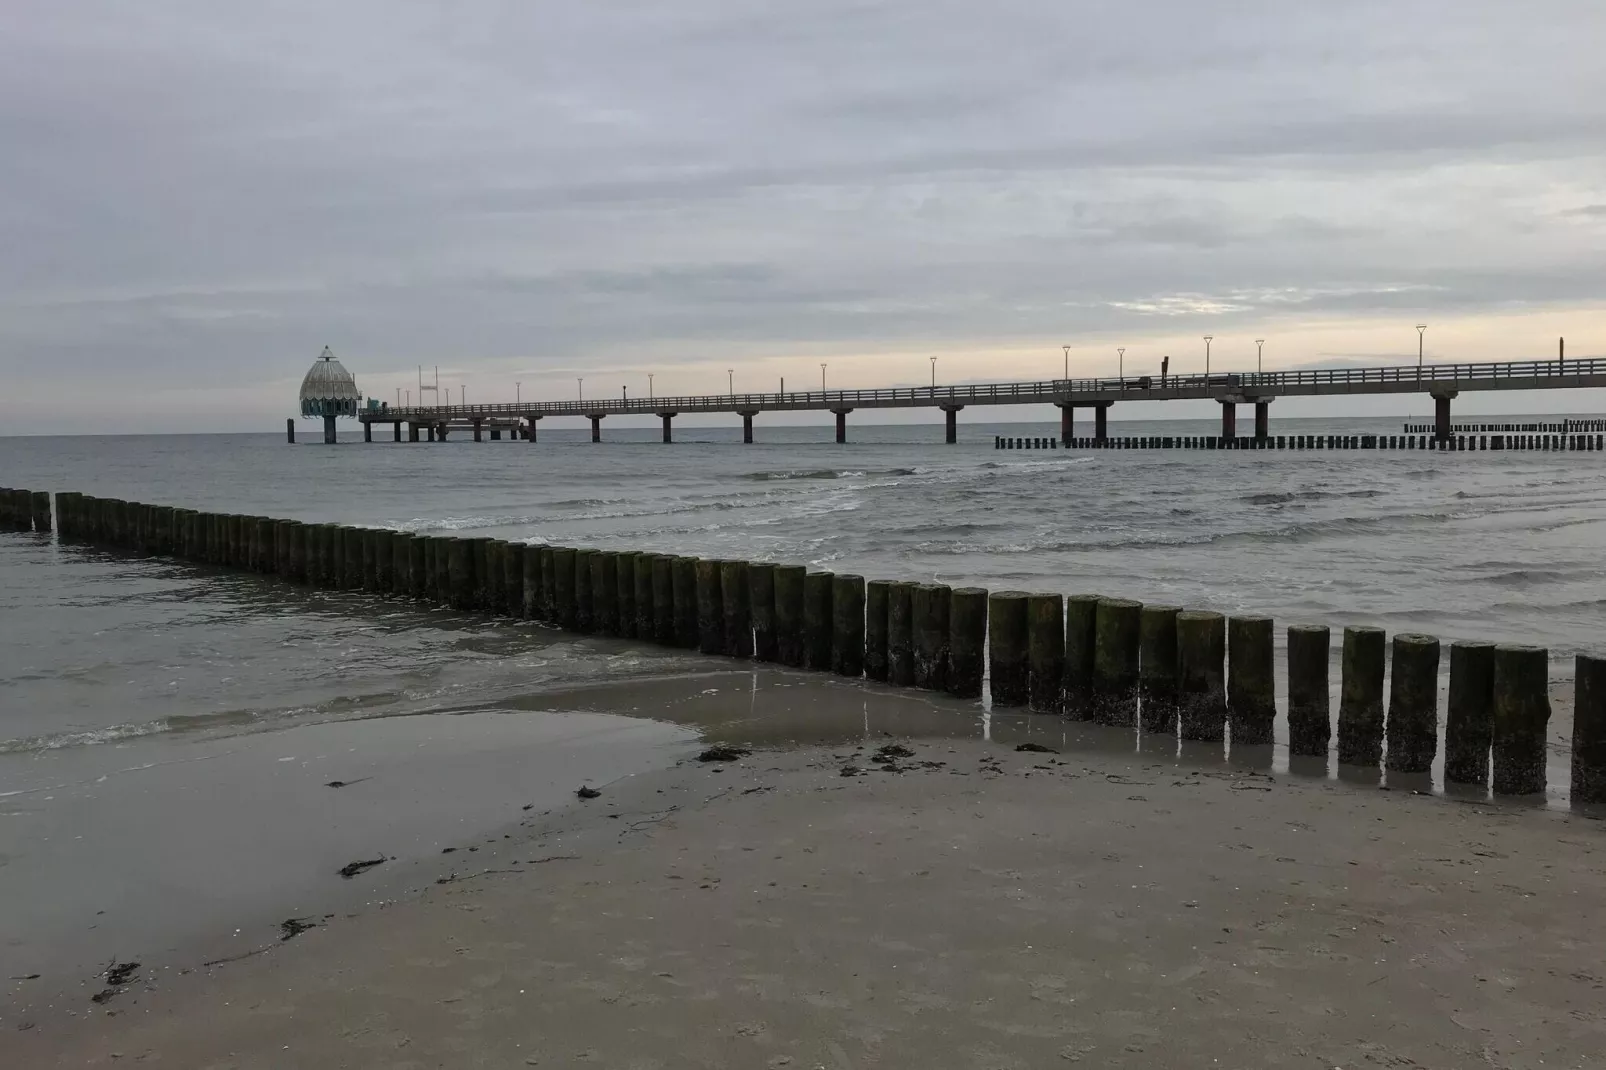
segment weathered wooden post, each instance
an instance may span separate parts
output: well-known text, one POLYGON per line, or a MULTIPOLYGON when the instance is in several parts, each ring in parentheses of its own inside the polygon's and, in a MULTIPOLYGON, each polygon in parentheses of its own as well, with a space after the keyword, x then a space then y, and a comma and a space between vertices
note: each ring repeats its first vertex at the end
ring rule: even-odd
POLYGON ((1095 616, 1094 701, 1094 720, 1098 723, 1119 727, 1135 727, 1137 723, 1137 686, 1139 671, 1139 630, 1141 603, 1127 599, 1103 598, 1098 602, 1095 616))
POLYGON ((1461 641, 1452 643, 1450 653, 1450 676, 1447 702, 1445 740, 1446 745, 1445 782, 1488 786, 1493 729, 1493 689, 1495 644, 1486 642, 1461 641))
POLYGON ((1036 711, 1058 713, 1061 708, 1064 672, 1064 600, 1060 594, 1035 593, 1028 596, 1028 627, 1030 708, 1036 711))
POLYGON ((1409 773, 1429 773, 1437 753, 1437 709, 1440 644, 1436 638, 1424 635, 1399 634, 1394 637, 1386 727, 1386 769, 1409 773))
POLYGON ((951 589, 945 585, 921 583, 914 586, 911 593, 911 606, 914 646, 914 686, 927 690, 946 690, 946 679, 949 656, 951 589))
POLYGON ((1572 756, 1570 786, 1571 801, 1574 805, 1606 802, 1606 658, 1588 655, 1578 655, 1575 662, 1575 698, 1573 714, 1572 756))
POLYGON ((1208 611, 1183 610, 1177 614, 1177 673, 1180 735, 1185 741, 1224 742, 1227 712, 1224 679, 1224 664, 1226 641, 1225 619, 1221 614, 1208 611))
POLYGON ((948 651, 944 685, 948 693, 961 698, 981 698, 986 667, 986 651, 988 631, 988 591, 977 587, 962 587, 950 590, 948 602, 949 630, 947 646, 948 651))
POLYGON ((720 587, 722 603, 723 643, 725 653, 732 657, 751 658, 754 652, 752 618, 749 585, 749 564, 743 560, 726 560, 720 564, 720 587))
POLYGON ((901 580, 892 584, 888 591, 887 614, 887 637, 888 681, 897 686, 909 687, 914 685, 914 630, 911 600, 915 584, 901 580))
POLYGON ((1228 694, 1229 721, 1233 745, 1268 745, 1274 742, 1275 694, 1273 623, 1272 618, 1262 616, 1234 616, 1228 620, 1228 657, 1229 661, 1228 694))
POLYGON ((776 567, 773 563, 755 562, 748 565, 748 587, 755 656, 758 661, 775 662, 779 659, 778 636, 776 629, 775 592, 776 567))
POLYGON ((835 675, 857 678, 863 674, 865 646, 865 582, 863 576, 838 574, 833 577, 831 596, 832 625, 831 632, 831 670, 835 675))
MULTIPOLYGON (((397 531, 392 534, 392 592, 400 597, 410 598, 415 596, 416 585, 414 552, 417 539, 413 532, 397 531)), ((319 530, 319 540, 323 539, 323 531, 319 530)))
POLYGON ((698 559, 690 556, 676 556, 672 562, 672 603, 675 621, 675 646, 687 649, 698 649, 700 640, 699 611, 698 559))
POLYGON ((502 554, 503 574, 503 613, 512 617, 525 617, 525 600, 523 583, 525 572, 524 560, 532 549, 525 542, 503 542, 502 554))
POLYGON ((583 633, 595 632, 596 627, 593 582, 593 561, 597 554, 595 548, 576 548, 574 560, 574 577, 575 629, 583 633))
POLYGON ((716 559, 699 559, 696 566, 698 637, 698 648, 702 654, 716 655, 725 653, 724 634, 722 579, 722 562, 716 559))
POLYGON ((556 547, 549 544, 542 544, 538 555, 540 572, 538 597, 539 619, 549 624, 556 625, 560 623, 557 589, 558 564, 554 554, 556 547))
POLYGON ((554 546, 551 551, 552 574, 554 603, 553 607, 557 623, 565 630, 579 630, 579 610, 576 580, 579 570, 577 550, 570 547, 554 546))
POLYGON ((1338 755, 1340 763, 1355 766, 1378 767, 1382 754, 1384 715, 1385 634, 1381 629, 1369 627, 1347 627, 1344 632, 1341 673, 1341 694, 1338 730, 1338 755))
POLYGON ((472 539, 456 538, 449 543, 448 564, 450 587, 450 604, 452 608, 461 611, 472 611, 477 605, 478 582, 474 571, 476 548, 472 539))
POLYGON ((543 583, 542 578, 543 560, 548 554, 548 547, 544 544, 526 544, 520 559, 521 585, 520 613, 522 617, 538 621, 547 619, 543 598, 543 583))
POLYGON ((1315 625, 1291 625, 1287 630, 1289 706, 1289 750, 1292 755, 1327 758, 1331 737, 1331 722, 1329 684, 1330 668, 1330 631, 1328 627, 1315 625))
POLYGON ((668 647, 677 646, 676 623, 676 603, 673 555, 659 554, 652 557, 653 615, 652 636, 658 644, 668 647))
POLYGON ((806 573, 804 578, 803 627, 805 668, 828 672, 831 667, 833 617, 832 598, 835 576, 828 572, 806 573))
POLYGON ((450 555, 453 544, 458 541, 455 537, 445 536, 436 536, 431 538, 435 546, 434 559, 432 567, 432 600, 438 605, 450 607, 453 599, 453 593, 450 571, 450 555))
POLYGON ((1001 591, 990 594, 986 609, 988 636, 988 663, 990 667, 990 692, 993 706, 1027 706, 1031 697, 1031 667, 1028 634, 1029 629, 1028 594, 1017 591, 1001 591))
POLYGON ((50 492, 44 491, 35 491, 31 497, 31 520, 35 532, 48 533, 53 530, 53 512, 50 492))
POLYGON ((1181 607, 1145 604, 1140 611, 1139 632, 1139 649, 1140 719, 1144 733, 1174 737, 1177 733, 1178 712, 1177 691, 1177 618, 1181 607))
POLYGON ((590 593, 592 605, 592 628, 598 634, 606 636, 617 636, 618 620, 617 589, 617 553, 613 551, 597 551, 589 556, 590 570, 590 593))
POLYGON ((389 529, 375 529, 375 558, 376 590, 387 594, 393 592, 395 581, 394 577, 395 569, 394 554, 395 532, 389 529))
POLYGON ((636 563, 640 553, 635 551, 620 551, 615 562, 616 577, 615 622, 616 634, 623 638, 635 638, 637 629, 636 590, 636 563))
POLYGON ((1071 720, 1088 720, 1092 714, 1095 670, 1096 618, 1100 595, 1074 594, 1067 597, 1065 602, 1064 715, 1071 720))
POLYGON ((891 585, 890 581, 872 580, 865 585, 865 675, 867 679, 885 682, 889 677, 888 628, 888 595, 891 585))
POLYGON ((1546 787, 1546 733, 1551 710, 1548 695, 1548 651, 1543 647, 1519 645, 1497 645, 1494 654, 1492 766, 1493 792, 1498 795, 1542 794, 1546 787))
POLYGON ((804 620, 805 616, 806 567, 794 565, 777 565, 775 569, 774 586, 775 626, 778 659, 782 664, 793 667, 802 667, 806 661, 804 620))
POLYGON ((655 638, 654 568, 655 560, 660 555, 644 552, 634 555, 633 565, 633 601, 635 613, 634 635, 639 641, 653 642, 655 638))

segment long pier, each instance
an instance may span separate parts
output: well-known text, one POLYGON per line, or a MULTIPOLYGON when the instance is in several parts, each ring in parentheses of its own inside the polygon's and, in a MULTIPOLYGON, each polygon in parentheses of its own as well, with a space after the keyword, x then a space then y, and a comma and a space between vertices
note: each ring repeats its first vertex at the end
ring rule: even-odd
POLYGON ((836 441, 847 442, 847 415, 859 409, 934 408, 944 412, 947 443, 957 442, 957 414, 968 406, 1053 405, 1061 410, 1061 444, 1106 442, 1108 413, 1115 403, 1211 399, 1222 406, 1222 439, 1237 439, 1237 406, 1254 405, 1254 439, 1269 438, 1269 405, 1279 397, 1424 393, 1435 399, 1434 439, 1447 442, 1452 434, 1451 403, 1461 392, 1606 388, 1606 358, 1537 361, 1415 365, 1383 367, 1053 380, 865 390, 827 390, 774 393, 518 402, 481 405, 382 407, 358 412, 368 442, 375 424, 392 424, 394 441, 403 441, 402 428, 407 425, 409 441, 444 439, 451 429, 469 428, 478 442, 488 429, 496 439, 504 432, 534 443, 539 420, 550 417, 584 417, 591 421, 593 441, 601 441, 601 421, 611 415, 657 415, 662 421, 664 443, 672 441, 672 419, 683 413, 730 413, 742 418, 745 444, 753 441, 753 418, 764 412, 827 410, 836 416, 836 441), (1079 441, 1075 433, 1075 410, 1092 409, 1095 433, 1079 441))

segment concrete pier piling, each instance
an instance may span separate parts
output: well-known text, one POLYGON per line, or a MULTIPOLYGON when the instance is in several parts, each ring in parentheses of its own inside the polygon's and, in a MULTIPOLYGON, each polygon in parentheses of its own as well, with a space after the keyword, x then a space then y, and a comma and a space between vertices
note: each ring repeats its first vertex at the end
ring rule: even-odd
POLYGON ((984 589, 977 587, 952 588, 949 597, 949 625, 947 665, 944 686, 948 693, 960 698, 981 698, 987 666, 988 614, 989 593, 984 589))
POLYGON ((1028 642, 1029 706, 1033 711, 1058 713, 1061 708, 1064 671, 1064 600, 1060 594, 1032 593, 1028 599, 1028 642))
POLYGON ((1029 634, 1028 594, 1017 591, 999 591, 989 595, 987 608, 988 662, 990 669, 990 693, 993 706, 1027 706, 1031 697, 1031 675, 1029 634))
POLYGON ((865 583, 865 651, 864 666, 866 679, 885 682, 889 678, 888 631, 888 595, 891 585, 890 581, 875 580, 865 583))
POLYGON ((1177 687, 1177 618, 1181 607, 1160 605, 1145 605, 1141 609, 1139 623, 1139 675, 1140 723, 1145 734, 1176 737, 1178 718, 1177 687))
POLYGON ((605 636, 616 636, 618 632, 618 556, 616 551, 598 551, 590 555, 592 616, 594 633, 605 636))
POLYGON ((687 649, 698 649, 700 636, 699 621, 698 558, 686 556, 678 556, 672 559, 672 602, 675 624, 675 646, 687 649))
POLYGON ((576 548, 574 556, 574 579, 573 583, 575 608, 574 629, 584 633, 593 633, 596 629, 594 598, 592 586, 594 573, 593 562, 598 553, 594 548, 576 548))
POLYGON ((1489 785, 1489 750, 1494 744, 1495 722, 1495 643, 1451 643, 1450 648, 1450 694, 1444 709, 1444 784, 1473 784, 1482 787, 1489 785))
POLYGON ((1274 743, 1275 701, 1274 649, 1274 623, 1270 617, 1246 615, 1228 619, 1228 701, 1229 721, 1232 745, 1268 745, 1274 743))
POLYGON ((1495 795, 1521 795, 1542 794, 1546 787, 1546 734, 1551 711, 1548 694, 1548 650, 1537 646, 1501 644, 1495 647, 1493 682, 1492 786, 1495 795))
POLYGON ((676 604, 673 555, 657 554, 651 560, 653 597, 652 606, 653 617, 652 634, 656 642, 667 647, 677 646, 676 621, 676 604))
POLYGON ((834 618, 832 600, 835 576, 828 572, 812 572, 805 575, 803 583, 803 631, 804 667, 821 671, 829 671, 831 667, 834 618))
POLYGON ((1289 749, 1292 755, 1327 758, 1331 739, 1330 682, 1330 630, 1326 626, 1292 625, 1287 630, 1289 749))
POLYGON ((913 638, 913 666, 914 686, 920 689, 938 691, 945 690, 950 636, 951 589, 945 585, 921 583, 914 586, 911 592, 911 607, 913 638))
POLYGON ((720 584, 722 607, 724 652, 731 657, 751 658, 754 651, 748 563, 743 560, 725 560, 720 564, 720 584))
POLYGON ((1224 671, 1226 640, 1226 620, 1221 614, 1207 611, 1182 610, 1176 617, 1177 641, 1177 679, 1180 735, 1185 741, 1224 742, 1227 714, 1224 671))
POLYGON ((1094 686, 1097 606, 1101 596, 1089 594, 1074 594, 1066 597, 1064 623, 1065 643, 1064 662, 1063 713, 1069 719, 1079 721, 1087 720, 1091 717, 1094 686))
POLYGON ((833 577, 831 597, 832 630, 831 671, 837 675, 856 679, 863 675, 865 655, 865 606, 866 594, 864 577, 856 575, 838 574, 833 577))
POLYGON ((753 634, 753 654, 758 661, 775 662, 779 659, 778 641, 775 613, 775 581, 776 567, 773 563, 755 562, 748 565, 749 608, 753 634))
POLYGON ((1388 710, 1386 716, 1386 768, 1392 771, 1411 773, 1429 772, 1437 755, 1438 721, 1437 711, 1440 644, 1435 637, 1412 634, 1399 634, 1393 637, 1388 710))
POLYGON ((774 576, 774 608, 777 657, 781 664, 793 667, 802 667, 806 660, 804 627, 806 570, 803 566, 789 565, 776 565, 774 576))
POLYGON ((616 558, 615 634, 622 638, 635 639, 637 634, 636 588, 636 570, 637 560, 641 555, 634 551, 620 551, 616 558))
POLYGON ((1606 803, 1606 657, 1579 655, 1575 661, 1575 698, 1573 714, 1572 755, 1570 783, 1571 800, 1574 805, 1606 803))
POLYGON ((887 640, 888 682, 896 686, 913 687, 915 681, 914 658, 914 633, 912 609, 912 597, 915 584, 906 582, 893 582, 889 587, 887 599, 887 640))
POLYGON ((725 653, 724 610, 722 584, 722 561, 715 559, 699 559, 696 565, 696 588, 698 632, 698 648, 702 654, 716 655, 725 653))
POLYGON ((1340 764, 1376 768, 1381 761, 1384 726, 1385 633, 1381 629, 1368 627, 1346 627, 1343 638, 1338 733, 1338 756, 1340 764))
POLYGON ((658 555, 644 552, 633 555, 632 569, 634 624, 634 638, 648 642, 654 641, 656 633, 653 574, 655 561, 658 555))
POLYGON ((450 541, 447 555, 449 582, 449 605, 460 612, 474 609, 477 604, 478 581, 474 571, 475 557, 475 547, 472 540, 457 538, 450 541))
POLYGON ((1093 720, 1097 723, 1118 727, 1135 727, 1137 723, 1137 689, 1139 673, 1139 629, 1142 603, 1126 599, 1104 598, 1097 603, 1095 619, 1094 687, 1093 720))
POLYGON ((570 547, 553 547, 551 553, 554 608, 557 623, 566 630, 579 630, 579 608, 576 579, 579 569, 577 562, 577 551, 570 547))

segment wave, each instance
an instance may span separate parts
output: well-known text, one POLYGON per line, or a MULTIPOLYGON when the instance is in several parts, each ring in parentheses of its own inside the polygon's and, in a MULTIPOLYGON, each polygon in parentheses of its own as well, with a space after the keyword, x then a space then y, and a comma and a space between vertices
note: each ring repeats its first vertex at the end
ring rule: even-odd
POLYGON ((1240 496, 1239 501, 1254 505, 1267 505, 1284 504, 1294 502, 1349 498, 1373 498, 1382 496, 1384 492, 1376 489, 1365 489, 1350 491, 1335 491, 1309 490, 1289 492, 1259 493, 1240 496))
MULTIPOLYGON (((815 470, 783 470, 748 473, 746 478, 758 481, 804 480, 828 480, 863 477, 869 473, 862 470, 813 469, 815 470)), ((913 470, 895 470, 893 474, 913 475, 913 470)))

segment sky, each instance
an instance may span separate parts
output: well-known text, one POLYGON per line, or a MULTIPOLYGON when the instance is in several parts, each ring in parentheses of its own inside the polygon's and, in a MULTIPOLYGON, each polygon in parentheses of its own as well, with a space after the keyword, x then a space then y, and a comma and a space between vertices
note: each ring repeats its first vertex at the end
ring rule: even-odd
MULTIPOLYGON (((774 3, 757 0, 611 0, 601 3, 386 0, 6 0, 0 61, 0 434, 72 430, 270 430, 294 412, 300 377, 327 343, 371 396, 394 402, 426 366, 472 402, 647 391, 660 395, 815 386, 824 362, 831 388, 922 384, 945 383, 1045 378, 1070 374, 1202 369, 1208 333, 1214 370, 1253 368, 1260 337, 1266 366, 1415 363, 1420 322, 1428 361, 1528 359, 1606 354, 1606 4, 1579 0, 1345 0, 1341 3, 1035 0, 774 3)), ((1541 394, 1459 402, 1466 411, 1600 411, 1602 400, 1541 394)), ((1425 399, 1349 401, 1350 411, 1426 412, 1425 399)))

